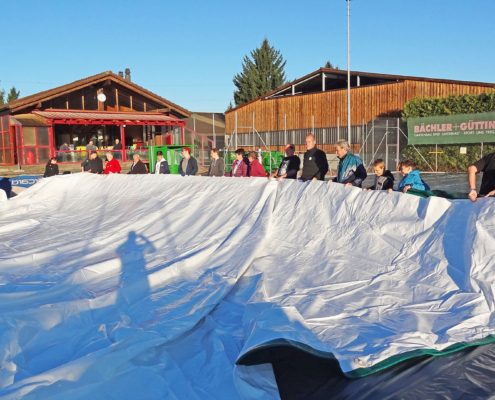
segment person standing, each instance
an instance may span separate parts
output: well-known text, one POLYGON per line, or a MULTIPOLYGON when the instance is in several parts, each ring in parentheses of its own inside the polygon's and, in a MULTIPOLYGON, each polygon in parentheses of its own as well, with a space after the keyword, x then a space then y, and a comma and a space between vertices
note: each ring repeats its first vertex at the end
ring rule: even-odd
POLYGON ((255 151, 251 151, 248 155, 248 159, 250 163, 249 174, 250 177, 262 177, 266 178, 267 174, 262 165, 258 160, 257 158, 257 154, 255 151))
POLYGON ((482 196, 486 197, 495 196, 495 152, 488 154, 468 167, 468 179, 470 187, 469 199, 474 202, 478 197, 482 196), (480 190, 478 194, 476 187, 476 176, 479 172, 483 172, 480 190))
POLYGON ((181 161, 179 165, 179 174, 182 176, 191 175, 195 175, 198 171, 198 166, 197 162, 195 158, 191 156, 191 149, 188 147, 184 147, 182 153, 183 157, 184 157, 181 161))
POLYGON ((210 154, 211 156, 211 161, 208 172, 203 175, 205 176, 217 177, 225 175, 224 174, 224 160, 220 158, 219 151, 219 149, 215 148, 213 149, 212 149, 210 154))
POLYGON ((361 158, 350 151, 350 144, 344 140, 339 140, 335 146, 336 150, 335 151, 339 159, 339 162, 337 172, 337 176, 332 180, 327 183, 333 182, 340 183, 349 186, 362 187, 362 182, 366 179, 367 175, 366 169, 364 167, 361 158))
POLYGON ((170 174, 170 173, 169 165, 167 161, 163 156, 163 152, 158 150, 157 155, 157 160, 155 166, 154 174, 170 174))
POLYGON ((46 165, 45 168, 45 172, 43 176, 43 178, 45 178, 58 175, 59 174, 59 170, 56 157, 52 157, 46 165))
POLYGON ((141 161, 139 155, 134 153, 133 158, 133 163, 130 170, 127 174, 147 174, 147 170, 145 164, 141 161))
POLYGON ((275 178, 279 181, 286 178, 289 179, 297 179, 297 174, 300 169, 300 158, 295 155, 295 145, 290 143, 285 146, 285 151, 286 157, 284 157, 278 169, 273 172, 269 177, 269 180, 275 178))
POLYGON ((85 159, 81 164, 81 172, 90 172, 91 168, 91 157, 90 153, 88 153, 85 159))
POLYGON ((90 140, 88 144, 86 146, 86 150, 96 150, 95 146, 94 145, 92 140, 90 140))
POLYGON ((300 179, 304 182, 309 181, 313 181, 320 180, 324 182, 325 176, 329 169, 327 158, 325 153, 321 150, 317 148, 314 135, 311 134, 307 136, 305 141, 307 150, 304 155, 303 169, 300 179))
POLYGON ((237 149, 235 152, 235 160, 233 164, 232 169, 231 171, 225 174, 225 176, 232 177, 247 177, 248 175, 248 162, 244 157, 245 151, 241 148, 242 149, 237 149))
POLYGON ((117 139, 119 138, 115 139, 115 145, 113 146, 113 150, 122 150, 122 144, 121 144, 119 139, 117 139))
POLYGON ((96 151, 92 151, 90 156, 91 160, 91 164, 90 165, 91 167, 89 172, 96 174, 101 174, 104 172, 103 165, 101 158, 99 158, 97 153, 96 151))
POLYGON ((105 167, 104 175, 105 174, 120 174, 122 168, 118 160, 114 159, 113 154, 112 152, 107 152, 106 155, 108 161, 105 167))

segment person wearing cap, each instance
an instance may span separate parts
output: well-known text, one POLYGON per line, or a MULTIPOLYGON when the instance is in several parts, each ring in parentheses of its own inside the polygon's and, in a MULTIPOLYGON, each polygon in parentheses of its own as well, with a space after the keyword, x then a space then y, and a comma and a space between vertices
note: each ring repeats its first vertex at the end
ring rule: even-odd
POLYGON ((161 151, 157 151, 157 161, 156 161, 154 174, 170 174, 170 172, 169 165, 167 161, 163 156, 163 152, 161 151))
POLYGON ((198 171, 198 166, 197 162, 195 158, 191 156, 191 149, 188 147, 184 147, 182 151, 182 154, 184 158, 182 159, 179 165, 179 174, 182 176, 191 175, 195 175, 198 171))

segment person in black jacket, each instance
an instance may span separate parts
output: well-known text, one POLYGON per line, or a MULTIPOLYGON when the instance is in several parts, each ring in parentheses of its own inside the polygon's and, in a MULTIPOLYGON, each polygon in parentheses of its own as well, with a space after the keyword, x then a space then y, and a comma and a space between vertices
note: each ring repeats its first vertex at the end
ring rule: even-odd
POLYGON ((43 178, 45 178, 57 175, 59 174, 59 170, 56 157, 52 157, 46 165, 45 168, 45 172, 43 176, 43 178))
POLYGON ((184 147, 182 153, 183 157, 184 157, 181 161, 179 165, 179 174, 182 176, 191 175, 195 175, 198 171, 198 166, 197 162, 195 158, 191 156, 191 149, 188 147, 184 147))
POLYGON ((131 167, 131 170, 127 173, 130 174, 148 174, 145 164, 141 161, 139 155, 134 153, 133 158, 133 163, 131 167))
POLYGON ((155 166, 155 174, 169 174, 171 173, 169 167, 169 165, 167 161, 163 156, 163 152, 158 150, 157 155, 157 160, 155 166))
POLYGON ((98 157, 98 155, 96 151, 92 151, 90 157, 90 168, 89 172, 97 174, 102 174, 104 171, 103 164, 102 160, 98 157))
POLYGON ((122 150, 122 144, 121 144, 119 139, 115 139, 115 145, 113 146, 113 150, 122 150))
POLYGON ((329 168, 328 162, 325 153, 321 150, 317 148, 314 135, 311 134, 306 137, 306 146, 307 150, 304 155, 303 169, 300 179, 304 182, 309 180, 313 181, 318 180, 324 181, 326 173, 328 172, 329 168))
POLYGON ((375 173, 375 180, 373 186, 367 188, 363 188, 363 190, 384 190, 393 189, 394 185, 394 178, 390 171, 385 169, 385 162, 381 159, 377 159, 373 164, 373 169, 375 173))

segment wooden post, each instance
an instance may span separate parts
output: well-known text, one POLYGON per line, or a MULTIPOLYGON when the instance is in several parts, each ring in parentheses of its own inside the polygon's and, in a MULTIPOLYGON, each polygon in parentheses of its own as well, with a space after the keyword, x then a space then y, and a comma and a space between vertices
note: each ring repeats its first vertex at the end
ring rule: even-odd
POLYGON ((121 144, 123 153, 122 158, 123 162, 126 162, 126 158, 125 143, 125 133, 123 125, 120 125, 121 139, 121 144))

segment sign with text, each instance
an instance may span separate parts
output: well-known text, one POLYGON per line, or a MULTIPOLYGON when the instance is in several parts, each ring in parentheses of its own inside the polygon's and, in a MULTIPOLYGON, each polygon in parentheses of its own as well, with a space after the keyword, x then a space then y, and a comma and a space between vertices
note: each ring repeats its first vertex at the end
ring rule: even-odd
POLYGON ((495 142, 495 112, 485 112, 487 113, 465 114, 441 116, 409 118, 407 122, 408 128, 408 144, 412 145, 421 144, 453 144, 470 143, 495 142))

